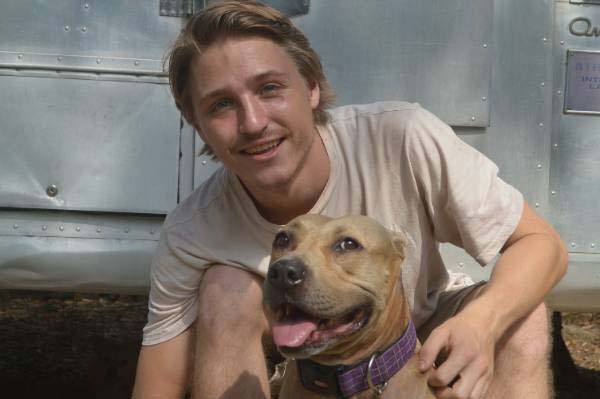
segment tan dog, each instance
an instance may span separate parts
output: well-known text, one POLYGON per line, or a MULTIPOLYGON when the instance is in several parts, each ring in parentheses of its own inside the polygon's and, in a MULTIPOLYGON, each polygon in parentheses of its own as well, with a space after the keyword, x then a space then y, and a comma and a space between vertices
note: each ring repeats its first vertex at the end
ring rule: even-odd
POLYGON ((284 357, 296 360, 288 363, 280 398, 324 398, 328 397, 377 398, 434 398, 423 374, 418 371, 416 355, 421 347, 415 336, 401 282, 401 265, 404 258, 404 238, 384 228, 374 220, 363 216, 352 216, 336 219, 315 215, 306 215, 297 218, 281 229, 274 239, 271 262, 264 286, 265 304, 271 320, 273 340, 284 357), (400 370, 391 369, 392 376, 383 373, 384 364, 399 363, 400 370))

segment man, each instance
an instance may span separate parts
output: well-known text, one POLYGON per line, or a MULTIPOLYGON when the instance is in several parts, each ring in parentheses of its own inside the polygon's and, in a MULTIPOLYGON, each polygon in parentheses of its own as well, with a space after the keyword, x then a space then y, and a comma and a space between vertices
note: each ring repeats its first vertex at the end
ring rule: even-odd
POLYGON ((498 178, 496 165, 457 138, 450 128, 419 106, 403 103, 382 103, 325 111, 334 99, 317 56, 302 33, 278 12, 253 1, 223 1, 215 3, 191 19, 170 53, 170 82, 177 105, 223 167, 168 216, 152 269, 149 320, 145 329, 134 391, 134 398, 180 398, 191 384, 195 398, 268 398, 269 392, 262 340, 269 330, 262 306, 262 281, 267 268, 272 239, 278 226, 303 213, 320 213, 332 216, 361 213, 375 218, 391 229, 402 229, 410 236, 402 279, 423 344, 420 359, 422 371, 431 370, 430 382, 439 398, 549 398, 548 335, 546 312, 541 300, 566 272, 566 252, 556 232, 533 212, 517 191, 498 178), (484 265, 501 253, 489 283, 445 292, 449 278, 438 251, 438 242, 450 242, 461 246, 484 265), (447 359, 435 369, 431 367, 440 353, 447 359))

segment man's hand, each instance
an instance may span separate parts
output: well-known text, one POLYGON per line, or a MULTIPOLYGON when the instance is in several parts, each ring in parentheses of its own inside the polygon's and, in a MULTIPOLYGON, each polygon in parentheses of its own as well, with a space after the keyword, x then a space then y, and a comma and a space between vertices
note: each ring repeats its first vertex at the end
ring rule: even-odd
POLYGON ((493 377, 495 344, 498 338, 494 336, 487 318, 477 314, 467 307, 459 314, 448 320, 433 331, 422 347, 420 354, 419 368, 423 372, 430 370, 428 384, 434 388, 436 396, 441 399, 450 398, 482 398, 488 389, 493 377), (432 369, 434 363, 439 354, 448 357, 437 368, 432 369))

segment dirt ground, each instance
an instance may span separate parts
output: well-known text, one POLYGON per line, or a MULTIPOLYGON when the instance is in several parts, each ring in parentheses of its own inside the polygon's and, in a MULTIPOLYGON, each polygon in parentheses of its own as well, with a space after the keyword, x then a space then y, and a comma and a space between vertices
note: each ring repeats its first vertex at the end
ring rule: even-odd
MULTIPOLYGON (((0 291, 0 397, 25 399, 34 398, 62 398, 116 399, 129 398, 134 376, 142 329, 146 316, 146 296, 136 296, 64 294, 34 292, 0 291)), ((600 399, 600 314, 584 313, 562 314, 562 336, 571 355, 563 348, 559 335, 555 336, 555 354, 553 362, 557 395, 558 399, 600 399)))

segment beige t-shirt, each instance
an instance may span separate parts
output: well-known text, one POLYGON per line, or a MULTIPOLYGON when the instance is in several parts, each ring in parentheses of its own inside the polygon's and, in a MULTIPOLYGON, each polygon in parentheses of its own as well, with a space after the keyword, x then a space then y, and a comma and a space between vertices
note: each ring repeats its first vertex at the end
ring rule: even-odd
MULTIPOLYGON (((482 265, 490 263, 519 223, 523 205, 522 195, 497 176, 498 169, 494 163, 458 138, 450 127, 418 105, 398 102, 383 102, 374 104, 342 107, 331 111, 331 123, 318 129, 331 162, 330 177, 322 194, 310 212, 336 217, 351 214, 361 214, 373 217, 389 229, 404 232, 408 237, 407 257, 402 270, 404 288, 417 326, 427 319, 435 308, 439 292, 447 286, 448 275, 438 249, 438 242, 449 242, 462 247, 482 265)), ((152 266, 148 322, 144 329, 143 345, 157 344, 180 334, 195 320, 197 312, 197 290, 204 271, 214 263, 235 266, 265 276, 268 266, 272 240, 279 226, 270 223, 262 218, 236 176, 222 168, 217 171, 167 217, 152 266)))

